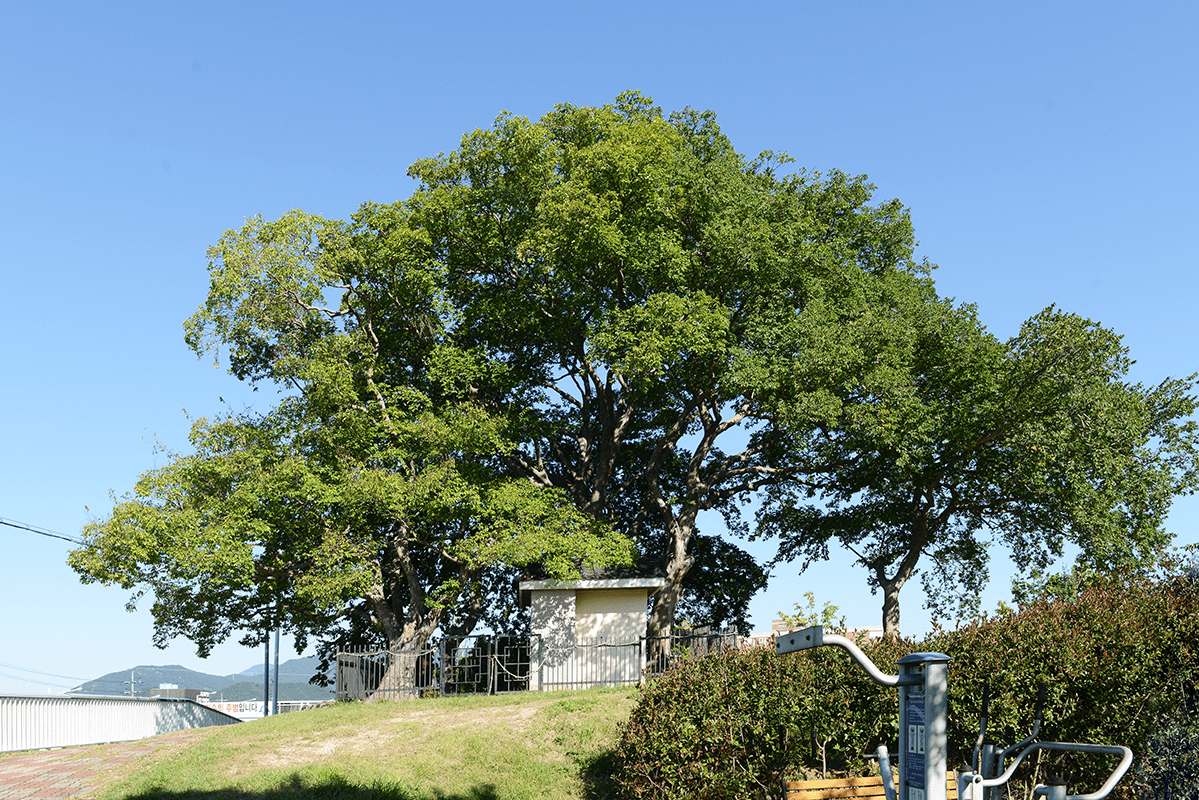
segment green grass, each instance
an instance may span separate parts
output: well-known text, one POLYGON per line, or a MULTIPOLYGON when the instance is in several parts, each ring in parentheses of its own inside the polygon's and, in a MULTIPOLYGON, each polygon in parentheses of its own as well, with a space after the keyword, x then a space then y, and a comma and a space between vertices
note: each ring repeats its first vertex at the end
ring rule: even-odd
POLYGON ((188 800, 304 798, 343 798, 350 800, 594 800, 611 796, 607 778, 618 723, 626 719, 637 695, 634 688, 337 705, 232 726, 207 729, 173 747, 165 747, 131 765, 129 774, 106 786, 98 796, 102 800, 188 800))

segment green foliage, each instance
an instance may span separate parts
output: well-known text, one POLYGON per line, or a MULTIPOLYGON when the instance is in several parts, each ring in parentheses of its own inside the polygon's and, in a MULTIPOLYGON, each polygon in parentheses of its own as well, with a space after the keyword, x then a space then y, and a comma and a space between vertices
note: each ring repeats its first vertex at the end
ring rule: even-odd
MULTIPOLYGON (((437 222, 455 192, 431 187, 405 203, 363 206, 349 221, 331 221, 295 210, 272 222, 256 216, 209 249, 211 283, 207 301, 185 325, 187 342, 198 353, 226 353, 231 373, 244 380, 274 385, 285 394, 278 407, 262 414, 197 421, 192 430, 193 455, 174 455, 168 465, 143 476, 133 494, 118 502, 111 517, 90 526, 70 563, 84 580, 108 583, 154 595, 155 641, 161 644, 179 634, 194 640, 202 653, 240 628, 252 645, 273 625, 332 643, 365 638, 397 646, 421 643, 438 627, 465 635, 484 617, 510 617, 504 598, 486 596, 511 583, 513 569, 539 563, 553 578, 577 575, 577 567, 630 564, 634 547, 603 518, 581 508, 566 488, 505 469, 517 449, 524 419, 517 405, 488 403, 483 392, 511 384, 520 362, 495 357, 495 348, 469 332, 477 325, 454 271, 459 265, 437 222)), ((525 123, 509 119, 498 124, 512 142, 481 132, 463 142, 504 148, 518 159, 547 140, 525 123)), ((481 192, 485 164, 465 165, 455 157, 444 163, 420 162, 413 170, 430 176, 463 167, 481 192)), ((485 213, 465 226, 490 224, 485 213)))
POLYGON ((693 536, 691 553, 696 561, 682 582, 683 593, 676 612, 676 622, 687 622, 686 627, 707 626, 713 629, 733 628, 741 632, 749 629, 748 606, 753 596, 767 585, 768 573, 752 556, 734 544, 718 537, 697 533, 693 536))
POLYGON ((782 463, 778 419, 826 418, 830 389, 871 368, 879 343, 880 309, 913 303, 927 283, 924 270, 910 259, 914 239, 906 210, 896 202, 871 205, 871 187, 862 177, 776 172, 788 157, 769 153, 751 161, 737 153, 710 113, 686 109, 668 117, 638 93, 626 93, 602 108, 560 105, 537 121, 502 115, 491 128, 467 134, 453 153, 417 162, 411 171, 421 188, 396 212, 427 246, 420 257, 440 270, 439 296, 447 302, 446 342, 491 364, 469 388, 487 408, 510 416, 515 449, 502 460, 513 473, 566 491, 578 507, 627 532, 666 569, 667 588, 656 595, 651 630, 661 636, 676 617, 733 620, 744 617, 744 594, 723 590, 716 605, 704 599, 690 571, 763 573, 731 548, 704 547, 696 537, 695 519, 700 510, 716 509, 735 519, 739 500, 784 477, 820 468, 810 463, 782 463))
MULTIPOLYGON (((786 459, 791 443, 778 421, 807 425, 836 418, 840 395, 887 372, 907 311, 931 296, 926 267, 911 261, 914 238, 906 210, 896 200, 874 205, 866 178, 779 170, 790 158, 769 152, 750 160, 737 153, 710 113, 687 109, 667 116, 647 98, 631 91, 602 107, 557 106, 538 121, 502 114, 491 127, 467 133, 454 151, 412 165, 419 189, 403 203, 363 205, 348 221, 334 221, 294 211, 273 222, 255 217, 209 250, 212 281, 207 301, 187 323, 187 341, 198 352, 226 352, 233 374, 300 394, 321 426, 337 426, 362 452, 405 435, 405 425, 424 412, 427 427, 445 422, 450 404, 474 408, 484 442, 469 443, 476 469, 462 477, 469 485, 482 472, 501 473, 566 497, 577 509, 633 538, 665 568, 668 586, 656 595, 652 632, 663 635, 677 615, 729 621, 744 619, 747 600, 766 572, 734 544, 697 541, 696 518, 701 510, 718 509, 740 533, 739 500, 772 484, 826 469, 809 458, 786 459), (734 573, 712 597, 688 574, 696 564, 704 577, 734 573), (507 445, 499 446, 491 432, 502 429, 507 445)), ((467 433, 467 426, 450 426, 444 445, 467 433)), ((378 455, 394 464, 394 440, 378 455)), ((395 491, 412 471, 376 491, 395 491)), ((420 472, 435 484, 442 473, 420 472)))
POLYGON ((825 601, 821 609, 817 610, 816 605, 816 598, 814 592, 804 592, 805 603, 794 603, 794 614, 788 614, 781 611, 777 612, 781 621, 795 629, 800 629, 815 625, 819 625, 829 628, 844 628, 844 618, 838 618, 837 614, 839 607, 825 601))
MULTIPOLYGON (((632 558, 631 542, 573 506, 562 492, 488 470, 485 462, 507 447, 502 421, 465 402, 436 403, 410 387, 400 387, 377 414, 323 380, 314 379, 305 392, 286 399, 271 414, 196 421, 192 430, 193 455, 173 455, 168 464, 141 476, 133 494, 118 502, 111 516, 84 529, 85 546, 71 553, 70 563, 83 579, 133 589, 132 606, 144 592, 153 592, 154 639, 161 647, 177 635, 193 640, 202 654, 239 629, 246 644, 258 644, 274 625, 295 632, 300 648, 309 635, 328 643, 344 635, 347 618, 358 617, 389 645, 420 643, 438 626, 471 615, 478 620, 489 570, 539 564, 554 578, 577 576, 577 564, 628 564, 632 558)), ((337 375, 346 365, 333 362, 328 372, 337 375)))
POLYGON ((814 478, 802 474, 771 486, 758 523, 781 535, 780 560, 799 560, 803 567, 826 557, 831 542, 847 547, 867 569, 871 589, 883 591, 883 624, 888 633, 899 630, 899 591, 909 579, 919 574, 936 617, 962 619, 978 614, 971 585, 987 579, 988 545, 995 540, 1010 549, 1015 562, 1031 572, 1047 569, 1069 541, 1080 549, 1079 563, 1098 570, 1129 569, 1148 562, 1170 538, 1163 526, 1173 497, 1196 490, 1197 433, 1192 379, 1164 381, 1153 388, 1127 382, 1130 358, 1118 335, 1091 321, 1049 307, 1025 323, 1018 335, 1003 343, 985 331, 970 306, 955 307, 929 293, 922 303, 910 300, 877 333, 892 344, 878 351, 876 367, 860 381, 834 385, 828 401, 829 417, 812 428, 799 425, 794 453, 826 468, 814 478))
MULTIPOLYGON (((1076 593, 1037 600, 1014 613, 974 623, 958 630, 935 634, 921 646, 954 655, 950 681, 950 740, 960 760, 967 760, 984 680, 991 680, 992 693, 990 730, 998 741, 1017 742, 1028 727, 1037 683, 1047 680, 1049 688, 1042 739, 1120 744, 1144 754, 1162 719, 1175 716, 1193 696, 1199 671, 1199 596, 1173 572, 1161 578, 1118 574, 1096 575, 1076 593)), ((1113 765, 1099 761, 1056 757, 1048 760, 1047 770, 1064 769, 1071 786, 1096 788, 1113 765)))
POLYGON ((566 575, 579 558, 628 563, 630 539, 662 566, 667 585, 655 596, 649 632, 665 635, 676 618, 736 622, 767 572, 734 543, 701 538, 696 522, 701 511, 719 511, 735 534, 751 534, 741 504, 761 496, 758 532, 781 537, 779 560, 818 561, 837 543, 855 552, 884 596, 884 627, 897 631, 899 591, 923 559, 932 604, 940 609, 976 597, 963 582, 985 580, 988 538, 997 537, 1031 568, 1045 568, 1069 540, 1098 569, 1135 564, 1170 537, 1161 527, 1173 495, 1196 487, 1195 399, 1188 380, 1148 388, 1127 383, 1128 354, 1111 330, 1049 308, 1004 344, 985 332, 972 307, 937 297, 927 264, 914 262, 912 221, 899 201, 876 202, 865 176, 790 171, 786 154, 739 155, 711 113, 687 109, 667 115, 636 91, 600 107, 557 106, 537 121, 506 114, 461 138, 458 148, 410 167, 419 188, 404 202, 364 204, 346 221, 293 211, 272 222, 255 216, 210 247, 208 299, 185 324, 186 340, 198 354, 224 355, 237 378, 278 388, 285 400, 260 416, 197 423, 194 456, 177 456, 86 534, 89 546, 71 561, 83 577, 155 593, 160 640, 182 632, 208 647, 239 621, 259 628, 268 612, 301 633, 326 630, 334 617, 347 637, 374 633, 390 642, 419 640, 438 625, 469 631, 490 606, 479 595, 535 559, 566 575))
POLYGON ((1193 712, 1165 720, 1140 756, 1135 772, 1134 781, 1138 797, 1147 800, 1166 798, 1173 800, 1194 800, 1199 797, 1199 720, 1193 712))
MULTIPOLYGON (((970 763, 985 681, 991 683, 989 738, 1006 745, 1021 740, 1030 728, 1038 682, 1050 685, 1041 739, 1127 745, 1139 756, 1146 753, 1144 782, 1182 774, 1193 765, 1181 745, 1190 730, 1175 724, 1188 702, 1194 703, 1199 672, 1199 595, 1185 575, 1173 572, 1157 577, 1097 576, 1076 595, 1037 600, 1011 613, 951 631, 938 631, 923 642, 874 641, 859 644, 883 671, 909 651, 935 651, 950 654, 949 739, 951 768, 970 763)), ((839 770, 862 773, 862 756, 884 742, 895 752, 897 701, 896 691, 880 689, 836 647, 778 656, 769 647, 694 659, 647 685, 623 732, 617 752, 625 794, 631 798, 744 797, 777 785, 778 778, 820 769, 823 756, 839 770)), ((1042 761, 1038 772, 1020 771, 1018 780, 1026 783, 1064 772, 1072 791, 1094 791, 1115 764, 1101 759, 1057 756, 1042 761)))
MULTIPOLYGON (((773 793, 784 774, 794 778, 802 769, 819 767, 818 747, 825 747, 838 767, 863 768, 859 755, 893 734, 897 710, 894 696, 877 690, 866 675, 835 653, 816 651, 792 657, 778 657, 770 646, 716 654, 687 662, 647 684, 623 731, 616 753, 622 790, 627 797, 664 798, 736 798, 756 796, 763 789, 773 793)), ((899 643, 888 641, 865 646, 878 663, 889 664, 906 651, 899 643)))

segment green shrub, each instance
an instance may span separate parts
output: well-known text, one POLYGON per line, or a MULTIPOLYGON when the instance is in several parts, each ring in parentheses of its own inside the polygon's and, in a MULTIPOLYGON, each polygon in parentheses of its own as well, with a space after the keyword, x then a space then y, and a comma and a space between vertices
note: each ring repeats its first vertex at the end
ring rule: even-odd
POLYGON ((1165 723, 1153 737, 1140 757, 1135 773, 1134 784, 1138 797, 1144 800, 1199 800, 1199 717, 1192 714, 1181 716, 1165 723))
MULTIPOLYGON (((897 710, 894 696, 878 690, 860 670, 853 669, 838 654, 818 650, 779 658, 771 648, 755 648, 694 659, 648 683, 624 728, 616 753, 619 779, 624 795, 634 798, 740 798, 758 795, 763 789, 773 795, 784 773, 796 774, 819 764, 821 751, 841 769, 864 769, 862 741, 877 744, 895 728, 897 710)), ((891 663, 908 650, 903 644, 887 642, 864 645, 879 663, 891 663)))
MULTIPOLYGON (((960 629, 933 634, 922 646, 952 655, 949 714, 951 763, 968 764, 977 731, 977 718, 984 681, 989 679, 993 690, 988 735, 1006 745, 1022 739, 1029 728, 1038 682, 1048 682, 1042 740, 1120 744, 1142 753, 1155 733, 1160 719, 1175 717, 1194 689, 1199 657, 1199 601, 1189 585, 1175 579, 1153 580, 1144 577, 1090 576, 1069 595, 1039 600, 1014 613, 980 621, 960 629)), ((1048 773, 1065 775, 1071 791, 1094 791, 1114 766, 1112 759, 1054 754, 1026 776, 1027 780, 1042 781, 1048 773)))
MULTIPOLYGON (((953 630, 938 631, 923 642, 869 642, 861 647, 884 672, 895 672, 894 662, 910 651, 932 651, 950 654, 949 701, 950 767, 968 765, 975 740, 984 682, 992 683, 988 737, 1008 746, 1028 734, 1039 681, 1050 685, 1041 739, 1126 745, 1141 755, 1157 734, 1163 759, 1173 758, 1171 731, 1158 732, 1158 719, 1174 719, 1194 692, 1199 659, 1199 597, 1187 580, 1090 576, 1071 593, 1030 603, 1020 610, 953 630)), ((776 793, 780 777, 813 773, 826 762, 840 773, 862 774, 867 756, 883 741, 896 751, 897 691, 877 687, 840 649, 830 648, 778 656, 769 647, 696 659, 648 683, 623 730, 616 754, 622 792, 629 798, 741 798, 776 793)), ((1051 754, 1018 776, 1024 786, 1064 772, 1071 792, 1093 792, 1115 764, 1109 759, 1051 754)))

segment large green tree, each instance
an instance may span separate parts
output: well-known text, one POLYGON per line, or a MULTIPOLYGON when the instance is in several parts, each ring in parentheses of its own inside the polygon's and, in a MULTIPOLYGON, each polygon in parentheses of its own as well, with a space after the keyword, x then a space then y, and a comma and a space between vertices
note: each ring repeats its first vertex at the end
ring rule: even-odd
POLYGON ((739 501, 812 465, 778 460, 779 420, 823 419, 839 385, 864 380, 890 345, 891 316, 930 290, 927 269, 911 261, 912 230, 899 202, 870 205, 870 185, 843 175, 778 174, 787 157, 768 153, 752 160, 737 154, 710 114, 687 110, 668 117, 632 92, 601 108, 558 107, 537 122, 506 115, 463 138, 457 151, 412 166, 420 187, 406 202, 365 205, 345 223, 295 212, 271 223, 257 218, 225 236, 210 252, 212 283, 207 303, 187 324, 192 347, 223 352, 236 376, 293 391, 315 413, 313 425, 358 425, 356 414, 368 419, 372 437, 390 436, 396 398, 418 391, 436 414, 464 403, 502 424, 511 446, 475 454, 480 469, 568 497, 576 510, 633 538, 667 575, 650 620, 651 635, 667 635, 681 607, 719 619, 743 619, 750 592, 727 586, 715 596, 687 577, 698 553, 709 576, 733 572, 760 586, 765 573, 731 540, 696 548, 697 518, 705 510, 721 511, 732 528, 745 531, 739 501))
MULTIPOLYGON (((640 95, 629 94, 602 108, 558 107, 537 122, 503 115, 492 128, 468 134, 451 154, 418 162, 411 171, 421 187, 403 207, 427 244, 426 257, 440 266, 459 317, 453 335, 460 348, 481 354, 492 368, 471 384, 471 397, 511 419, 518 448, 502 458, 506 468, 543 486, 563 488, 581 509, 629 533, 661 566, 668 583, 656 597, 650 621, 651 636, 670 633, 694 563, 698 514, 707 510, 722 511, 733 528, 740 527, 739 504, 764 487, 822 466, 778 460, 779 419, 823 419, 840 385, 866 380, 889 341, 892 312, 928 291, 926 268, 912 261, 913 234, 905 209, 896 201, 871 206, 869 184, 843 175, 780 174, 787 157, 770 153, 749 160, 736 152, 710 113, 684 111, 667 117, 640 95)), ((704 549, 720 572, 722 560, 740 560, 737 547, 704 549)))
MULTIPOLYGON (((722 512, 731 531, 752 534, 740 506, 757 495, 766 497, 757 532, 784 534, 782 557, 820 558, 834 539, 855 549, 885 594, 887 626, 898 624, 898 592, 925 553, 947 569, 962 564, 985 576, 985 534, 996 528, 1022 558, 1072 539, 1097 559, 1136 554, 1163 538, 1159 522, 1170 497, 1194 481, 1189 383, 1168 382, 1150 391, 1123 382, 1127 365, 1111 334, 1067 316, 1048 314, 1007 346, 989 337, 969 308, 937 297, 928 265, 913 261, 914 237, 907 212, 898 201, 873 203, 866 179, 786 170, 787 156, 768 152, 751 159, 736 152, 710 112, 663 113, 640 94, 629 93, 602 107, 559 106, 537 121, 502 114, 492 127, 468 133, 451 153, 419 161, 410 170, 419 188, 402 203, 364 205, 345 222, 293 212, 274 222, 253 219, 211 248, 209 300, 187 324, 191 346, 224 354, 238 378, 280 387, 291 399, 283 430, 305 430, 303 457, 331 472, 339 493, 367 474, 409 487, 447 458, 479 499, 458 529, 488 528, 522 506, 491 509, 494 487, 507 487, 538 508, 579 515, 542 526, 576 536, 584 519, 633 539, 667 576, 650 616, 650 635, 665 635, 679 615, 742 619, 749 594, 726 580, 712 593, 713 576, 737 575, 757 586, 765 574, 734 541, 701 538, 697 524, 702 511, 722 512), (443 425, 457 432, 417 459, 424 439, 443 425), (467 446, 458 439, 474 429, 495 433, 467 446), (1124 493, 1105 517, 1095 502, 1124 493), (1044 456, 1023 458, 1025 441, 1044 456)), ((362 506, 355 495, 333 504, 340 514, 362 506)), ((395 524, 367 514, 365 529, 395 524)))

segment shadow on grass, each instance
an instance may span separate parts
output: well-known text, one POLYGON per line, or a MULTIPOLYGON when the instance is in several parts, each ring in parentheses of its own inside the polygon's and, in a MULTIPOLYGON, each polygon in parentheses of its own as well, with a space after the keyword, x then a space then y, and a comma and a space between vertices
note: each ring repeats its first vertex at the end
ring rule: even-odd
POLYGON ((616 757, 614 751, 608 750, 588 757, 577 759, 584 790, 583 795, 587 800, 617 800, 619 796, 617 785, 613 778, 616 768, 616 757))
POLYGON ((463 793, 447 793, 436 790, 419 790, 388 783, 380 783, 370 786, 356 785, 339 776, 308 777, 297 773, 277 788, 259 791, 247 791, 235 789, 191 790, 178 791, 163 789, 152 789, 126 796, 126 800, 499 800, 496 785, 488 784, 474 787, 463 793))

